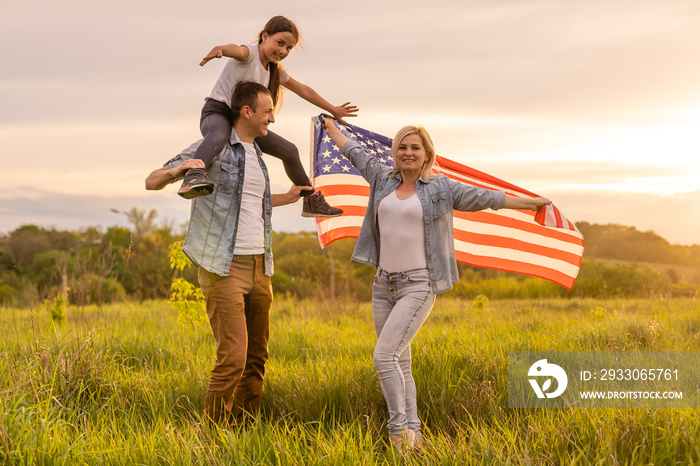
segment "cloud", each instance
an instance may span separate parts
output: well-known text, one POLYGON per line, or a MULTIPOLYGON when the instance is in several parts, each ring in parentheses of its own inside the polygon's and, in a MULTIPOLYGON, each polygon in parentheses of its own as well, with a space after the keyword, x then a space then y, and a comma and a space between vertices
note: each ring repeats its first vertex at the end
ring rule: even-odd
MULTIPOLYGON (((587 115, 598 119, 637 114, 670 103, 686 103, 690 92, 699 100, 700 61, 692 59, 700 53, 700 30, 695 25, 699 7, 688 1, 645 2, 621 0, 583 2, 517 1, 467 2, 455 0, 425 6, 425 2, 356 2, 341 15, 332 6, 322 10, 312 1, 297 2, 289 15, 297 21, 305 37, 306 52, 294 53, 284 62, 296 78, 338 99, 350 98, 370 109, 387 107, 419 113, 426 108, 446 108, 495 115, 587 115)), ((5 103, 0 112, 0 123, 35 118, 78 118, 136 114, 155 117, 190 112, 189 101, 196 107, 211 88, 223 65, 219 60, 201 68, 196 63, 216 43, 252 41, 269 16, 280 13, 275 6, 242 5, 228 16, 219 13, 228 9, 228 2, 209 2, 206 9, 187 2, 125 2, 111 3, 80 1, 61 3, 35 0, 8 4, 0 21, 0 40, 7 45, 0 54, 4 65, 0 75, 0 92, 5 103), (27 59, 26 50, 42 50, 40 59, 27 59)))

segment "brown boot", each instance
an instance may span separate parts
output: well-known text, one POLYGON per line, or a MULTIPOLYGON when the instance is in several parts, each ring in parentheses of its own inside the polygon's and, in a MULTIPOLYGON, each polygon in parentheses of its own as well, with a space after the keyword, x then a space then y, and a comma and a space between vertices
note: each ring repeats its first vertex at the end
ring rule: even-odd
POLYGON ((339 216, 343 214, 343 210, 341 209, 330 206, 325 199, 320 191, 318 191, 313 194, 303 198, 303 205, 302 216, 305 217, 330 218, 339 216))

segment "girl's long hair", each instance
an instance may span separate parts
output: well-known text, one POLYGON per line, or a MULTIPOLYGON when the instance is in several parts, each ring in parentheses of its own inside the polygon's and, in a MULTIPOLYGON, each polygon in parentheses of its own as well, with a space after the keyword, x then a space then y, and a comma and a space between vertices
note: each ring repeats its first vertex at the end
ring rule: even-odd
MULTIPOLYGON (((261 44, 263 40, 263 34, 265 33, 269 36, 282 32, 290 32, 295 37, 297 44, 300 40, 300 34, 296 25, 290 20, 283 16, 275 16, 269 20, 263 29, 259 34, 258 40, 258 44, 261 44)), ((280 74, 277 63, 270 62, 268 66, 269 67, 270 77, 268 88, 272 95, 274 105, 282 98, 282 90, 280 86, 280 74)))

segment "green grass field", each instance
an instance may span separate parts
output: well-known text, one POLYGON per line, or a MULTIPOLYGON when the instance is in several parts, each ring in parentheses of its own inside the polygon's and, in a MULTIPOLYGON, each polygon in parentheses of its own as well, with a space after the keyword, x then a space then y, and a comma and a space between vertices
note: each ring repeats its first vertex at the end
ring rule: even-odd
POLYGON ((214 341, 207 323, 183 327, 168 302, 127 303, 99 308, 68 308, 66 321, 55 324, 45 308, 0 310, 0 464, 332 464, 696 464, 700 462, 700 411, 688 409, 551 409, 514 410, 507 407, 507 351, 700 350, 700 304, 694 300, 598 300, 492 301, 482 309, 472 309, 471 302, 438 298, 434 311, 412 346, 420 416, 425 422, 426 451, 423 457, 401 455, 386 447, 386 409, 371 359, 374 337, 369 304, 335 304, 277 299, 273 306, 271 344, 261 419, 247 430, 210 429, 201 421, 204 393, 214 354, 214 341))

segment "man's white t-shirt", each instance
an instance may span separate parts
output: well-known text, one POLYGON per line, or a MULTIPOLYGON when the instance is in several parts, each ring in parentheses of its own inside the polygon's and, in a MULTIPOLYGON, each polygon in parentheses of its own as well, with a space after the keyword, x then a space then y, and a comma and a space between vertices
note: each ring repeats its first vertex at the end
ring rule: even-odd
POLYGON ((263 206, 266 182, 258 157, 253 144, 242 143, 245 149, 245 170, 243 181, 241 202, 234 251, 236 255, 264 254, 264 229, 263 206))

